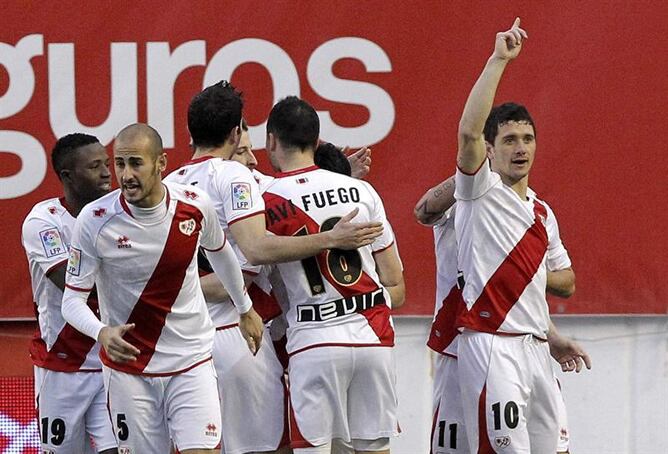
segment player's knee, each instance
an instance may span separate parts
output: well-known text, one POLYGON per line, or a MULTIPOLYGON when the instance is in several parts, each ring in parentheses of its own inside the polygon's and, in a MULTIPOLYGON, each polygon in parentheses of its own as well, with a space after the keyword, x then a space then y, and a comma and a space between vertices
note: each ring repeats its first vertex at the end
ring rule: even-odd
POLYGON ((373 440, 352 439, 352 443, 353 447, 356 453, 362 453, 369 454, 373 453, 378 454, 390 454, 390 441, 389 437, 383 437, 373 440))

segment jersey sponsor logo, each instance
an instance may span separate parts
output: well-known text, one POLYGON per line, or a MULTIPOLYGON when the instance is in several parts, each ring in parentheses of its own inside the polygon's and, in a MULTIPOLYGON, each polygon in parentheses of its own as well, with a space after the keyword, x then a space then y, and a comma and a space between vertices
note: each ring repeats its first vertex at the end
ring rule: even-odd
POLYGON ((103 217, 106 213, 106 208, 97 208, 99 209, 94 209, 93 212, 94 217, 103 217))
POLYGON ((297 305, 297 322, 320 322, 347 315, 361 312, 365 310, 381 304, 385 304, 385 298, 383 294, 383 289, 380 288, 372 292, 347 297, 321 304, 301 305, 297 305))
POLYGON ((233 210, 247 210, 251 208, 252 204, 251 189, 250 184, 241 182, 235 182, 231 184, 233 210))
POLYGON ((80 276, 81 264, 81 250, 74 247, 70 247, 70 253, 67 268, 67 272, 72 275, 76 276, 80 276))
POLYGON ((343 203, 357 203, 360 201, 360 197, 358 189, 354 187, 348 188, 341 187, 337 189, 331 189, 309 194, 302 195, 302 203, 305 211, 309 211, 314 204, 316 208, 322 208, 343 203))
POLYGON ((186 220, 182 221, 179 224, 179 230, 184 234, 188 236, 189 236, 194 232, 196 228, 196 224, 195 220, 191 219, 186 220))
POLYGON ((117 248, 120 249, 126 248, 130 248, 132 247, 130 241, 130 240, 127 236, 123 235, 124 236, 119 236, 117 240, 117 248))
POLYGON ((44 230, 38 233, 39 235, 47 258, 48 258, 67 253, 67 249, 62 240, 59 230, 55 228, 44 230))
POLYGON ((495 440, 495 446, 498 448, 505 448, 511 445, 511 437, 509 436, 502 436, 500 437, 496 437, 495 440))

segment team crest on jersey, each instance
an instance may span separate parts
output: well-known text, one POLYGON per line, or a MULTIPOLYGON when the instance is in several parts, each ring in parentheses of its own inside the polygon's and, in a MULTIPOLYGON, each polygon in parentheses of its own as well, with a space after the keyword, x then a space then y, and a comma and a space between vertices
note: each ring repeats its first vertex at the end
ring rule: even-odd
POLYGON ((500 437, 496 437, 495 440, 495 444, 497 448, 505 448, 511 445, 511 440, 510 436, 502 436, 500 437))
POLYGON ((248 183, 239 182, 235 182, 231 184, 232 196, 232 200, 233 210, 247 210, 252 207, 251 188, 248 183))
POLYGON ((58 229, 53 228, 39 232, 40 238, 47 258, 49 258, 63 254, 67 253, 67 249, 63 243, 60 233, 58 229))
POLYGON ((76 248, 72 247, 70 249, 70 253, 67 268, 67 272, 72 275, 76 276, 80 276, 81 264, 81 250, 76 248))
POLYGON ((179 230, 184 234, 188 236, 189 236, 194 232, 196 228, 196 224, 195 220, 191 219, 187 219, 189 220, 181 221, 179 224, 179 230))

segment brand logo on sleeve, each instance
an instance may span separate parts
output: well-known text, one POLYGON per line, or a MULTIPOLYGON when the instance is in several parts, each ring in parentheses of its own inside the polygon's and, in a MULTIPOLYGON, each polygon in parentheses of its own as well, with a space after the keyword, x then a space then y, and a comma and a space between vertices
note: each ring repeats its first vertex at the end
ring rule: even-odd
POLYGON ((106 213, 106 208, 97 208, 99 209, 94 209, 93 212, 94 217, 103 217, 106 213))
POLYGON ((49 258, 67 253, 67 249, 63 243, 60 233, 58 229, 53 228, 39 232, 40 238, 47 258, 49 258))
POLYGON ((80 276, 81 262, 81 250, 73 247, 70 248, 70 253, 67 268, 67 272, 72 275, 76 276, 80 276))
POLYGON ((199 197, 197 193, 190 191, 186 190, 185 192, 184 190, 184 194, 186 198, 187 199, 191 200, 195 200, 199 197))
POLYGON ((252 206, 251 189, 250 184, 241 182, 236 182, 231 184, 232 198, 232 206, 234 210, 249 210, 252 206))

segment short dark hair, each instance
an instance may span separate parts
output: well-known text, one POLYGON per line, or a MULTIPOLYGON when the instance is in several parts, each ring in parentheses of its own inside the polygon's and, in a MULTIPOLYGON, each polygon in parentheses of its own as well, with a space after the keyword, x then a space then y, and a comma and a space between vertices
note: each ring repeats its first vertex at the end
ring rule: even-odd
POLYGON ((511 121, 521 123, 526 123, 531 125, 534 130, 534 135, 536 135, 536 128, 532 118, 525 106, 510 102, 493 107, 486 121, 483 132, 486 141, 493 144, 498 133, 499 126, 501 126, 511 121))
POLYGON ((295 96, 288 96, 277 103, 271 110, 267 123, 267 133, 273 133, 283 146, 288 148, 295 147, 303 150, 307 148, 316 148, 319 135, 319 117, 311 105, 295 96))
POLYGON ((192 99, 188 109, 188 127, 194 147, 218 147, 223 145, 233 130, 240 125, 243 106, 242 93, 238 91, 228 81, 222 80, 217 83, 206 88, 192 99))
POLYGON ((351 165, 344 153, 336 146, 328 142, 321 142, 318 146, 315 152, 314 159, 315 164, 320 168, 344 175, 351 176, 351 165))
POLYGON ((80 148, 91 144, 100 143, 97 137, 88 134, 80 133, 73 133, 64 136, 58 139, 51 152, 51 161, 52 167, 60 180, 60 172, 70 166, 75 152, 80 148))

